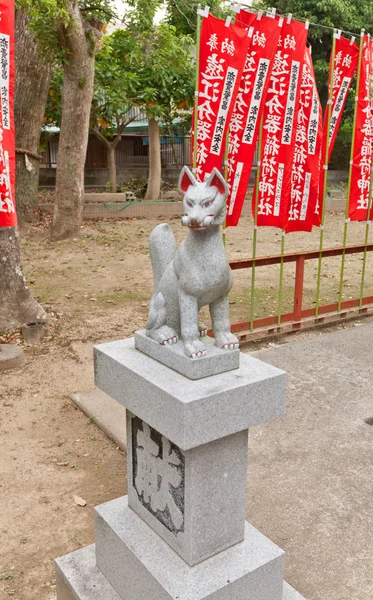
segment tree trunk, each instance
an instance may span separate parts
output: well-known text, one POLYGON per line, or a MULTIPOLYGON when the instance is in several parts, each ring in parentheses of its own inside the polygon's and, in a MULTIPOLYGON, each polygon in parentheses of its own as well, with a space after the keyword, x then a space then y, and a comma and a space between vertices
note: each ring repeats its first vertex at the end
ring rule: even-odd
POLYGON ((98 31, 93 28, 86 31, 78 5, 71 3, 69 9, 74 21, 67 31, 61 31, 62 44, 69 49, 68 59, 64 64, 64 80, 62 94, 62 116, 57 163, 56 184, 56 195, 51 235, 51 239, 58 240, 79 236, 83 209, 84 179, 84 171, 88 141, 90 113, 93 92, 94 70, 94 56, 98 35, 98 31))
POLYGON ((109 178, 111 185, 111 191, 116 194, 117 191, 117 180, 116 167, 115 152, 116 146, 114 146, 112 142, 107 147, 107 154, 109 174, 109 178))
POLYGON ((151 118, 149 121, 149 175, 148 186, 145 198, 145 200, 158 200, 160 195, 161 185, 161 156, 160 133, 159 124, 158 120, 151 118))
POLYGON ((43 309, 32 297, 22 270, 20 255, 18 227, 5 227, 0 229, 0 279, 1 283, 0 288, 0 333, 11 329, 25 323, 42 323, 47 321, 47 316, 43 309))
POLYGON ((32 210, 37 205, 39 178, 39 160, 34 156, 39 154, 40 137, 51 73, 51 66, 44 61, 39 52, 32 35, 27 28, 28 24, 28 18, 25 12, 19 8, 16 12, 15 23, 15 61, 16 65, 15 80, 15 114, 16 148, 31 152, 31 156, 25 153, 17 153, 16 194, 17 212, 20 224, 32 219, 32 210))

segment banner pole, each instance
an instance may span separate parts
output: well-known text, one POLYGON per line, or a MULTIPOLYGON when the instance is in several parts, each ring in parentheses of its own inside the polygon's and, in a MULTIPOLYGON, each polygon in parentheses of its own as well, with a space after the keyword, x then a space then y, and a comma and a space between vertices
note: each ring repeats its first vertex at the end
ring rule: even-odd
MULTIPOLYGON (((229 145, 229 128, 227 133, 226 140, 226 145, 224 157, 224 166, 223 175, 226 182, 228 181, 228 167, 229 145)), ((225 217, 223 225, 223 240, 224 246, 226 245, 227 237, 227 221, 226 217, 225 217)))
POLYGON ((345 215, 345 219, 343 239, 343 250, 341 267, 338 303, 338 313, 341 309, 343 290, 343 284, 345 268, 346 249, 348 232, 349 216, 349 208, 351 192, 353 165, 354 150, 356 134, 357 115, 360 87, 362 62, 365 37, 365 29, 361 29, 361 34, 359 58, 356 89, 355 102, 352 137, 351 153, 350 158, 349 175, 345 215))
POLYGON ((316 293, 316 306, 315 317, 318 318, 319 314, 320 295, 321 285, 322 255, 323 250, 324 234, 325 212, 325 208, 327 192, 327 180, 329 161, 330 139, 330 129, 332 110, 334 78, 336 47, 336 42, 338 34, 338 30, 334 29, 333 34, 333 38, 331 58, 331 66, 328 101, 327 120, 326 134, 327 136, 326 148, 324 160, 324 187, 320 233, 320 251, 318 263, 317 288, 316 293))
POLYGON ((283 296, 283 285, 284 265, 285 243, 285 230, 281 230, 281 252, 280 275, 279 289, 278 302, 278 327, 282 326, 281 325, 281 316, 283 296))
POLYGON ((201 7, 202 6, 198 5, 197 14, 196 39, 196 83, 195 87, 194 110, 194 139, 193 162, 193 172, 196 177, 197 175, 197 160, 198 138, 198 115, 199 93, 199 82, 200 60, 200 51, 201 29, 202 24, 201 7))
POLYGON ((255 185, 255 199, 254 220, 253 243, 253 258, 252 271, 251 294, 250 319, 250 330, 252 333, 254 329, 255 307, 255 287, 256 265, 255 261, 257 254, 257 230, 259 198, 259 187, 261 176, 261 160, 263 141, 263 135, 264 115, 262 115, 259 128, 258 147, 258 158, 257 173, 255 185))

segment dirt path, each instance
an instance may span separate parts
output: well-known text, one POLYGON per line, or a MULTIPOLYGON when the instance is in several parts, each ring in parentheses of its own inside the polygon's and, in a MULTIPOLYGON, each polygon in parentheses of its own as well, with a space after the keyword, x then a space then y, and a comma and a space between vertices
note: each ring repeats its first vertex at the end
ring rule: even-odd
MULTIPOLYGON (((23 256, 26 274, 33 287, 34 293, 54 317, 54 325, 40 346, 27 348, 25 364, 21 369, 1 375, 0 388, 0 567, 0 597, 22 600, 49 600, 54 594, 53 559, 94 541, 92 507, 126 492, 125 457, 89 420, 73 407, 69 397, 73 392, 88 390, 93 386, 92 345, 96 343, 130 336, 135 329, 144 327, 147 316, 147 305, 152 289, 152 275, 146 241, 157 221, 133 220, 85 225, 80 239, 52 244, 46 240, 45 230, 35 227, 23 238, 23 256), (87 503, 86 507, 76 506, 73 495, 81 496, 87 503)), ((256 315, 275 314, 279 268, 257 271, 256 315)), ((231 297, 232 321, 248 320, 250 277, 247 271, 237 272, 231 297)), ((239 228, 229 232, 227 248, 231 259, 251 256, 252 228, 245 219, 239 228)), ((326 260, 323 276, 322 298, 331 301, 337 298, 340 259, 326 260)), ((345 297, 358 295, 362 262, 360 257, 349 257, 346 262, 345 297)), ((280 234, 272 230, 260 230, 258 255, 278 254, 280 247, 280 234)), ((340 245, 344 221, 343 216, 328 216, 325 246, 340 245)), ((286 240, 287 251, 316 248, 319 235, 293 235, 286 240)), ((310 264, 306 272, 305 302, 310 306, 314 300, 316 265, 310 264)), ((294 269, 285 267, 285 309, 292 296, 294 269)), ((361 242, 364 234, 363 225, 350 225, 349 243, 361 242)), ((367 274, 367 293, 373 294, 372 263, 370 259, 367 274)), ((178 219, 171 224, 179 241, 185 236, 178 219)))

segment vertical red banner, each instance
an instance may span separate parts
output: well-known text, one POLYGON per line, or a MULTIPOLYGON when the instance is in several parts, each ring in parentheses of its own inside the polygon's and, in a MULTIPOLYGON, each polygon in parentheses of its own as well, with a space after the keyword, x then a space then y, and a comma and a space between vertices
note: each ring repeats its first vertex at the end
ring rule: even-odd
POLYGON ((238 94, 230 125, 228 163, 228 182, 230 190, 228 201, 227 226, 236 226, 239 221, 248 186, 257 143, 260 123, 264 108, 264 103, 268 90, 271 72, 283 21, 264 16, 260 19, 253 21, 252 43, 247 56, 238 94))
MULTIPOLYGON (((359 47, 353 40, 342 37, 336 40, 336 49, 334 65, 333 91, 332 104, 332 111, 329 131, 327 131, 328 107, 327 105, 324 121, 324 129, 322 151, 322 167, 324 167, 327 153, 327 143, 329 138, 329 144, 328 161, 330 161, 346 102, 353 78, 357 69, 359 54, 359 47)), ((322 206, 325 195, 324 171, 322 170, 320 176, 320 205, 314 219, 314 225, 319 226, 321 225, 322 206)), ((329 86, 331 81, 332 64, 330 64, 329 77, 329 86)))
POLYGON ((353 155, 353 162, 351 170, 350 185, 349 210, 349 217, 351 221, 364 221, 368 219, 368 211, 372 172, 372 146, 373 142, 372 125, 372 116, 371 112, 372 108, 371 98, 372 84, 372 62, 373 58, 372 54, 373 48, 372 41, 369 36, 365 36, 362 58, 360 80, 356 110, 356 122, 353 155))
MULTIPOLYGON (((308 24, 291 20, 284 23, 274 61, 263 117, 263 145, 260 159, 259 174, 258 226, 272 226, 285 229, 289 212, 291 189, 291 174, 295 144, 296 120, 298 112, 300 93, 300 85, 307 41, 308 24)), ((254 208, 256 199, 254 192, 254 208)))
POLYGON ((310 47, 306 49, 305 59, 300 89, 300 98, 296 129, 295 147, 292 170, 291 198, 287 225, 285 229, 287 233, 298 231, 312 231, 314 216, 319 199, 320 157, 323 131, 322 120, 322 108, 317 88, 310 47))
MULTIPOLYGON (((336 41, 336 51, 334 69, 333 91, 332 112, 329 133, 329 160, 330 160, 341 121, 349 90, 358 65, 359 53, 359 46, 351 40, 341 37, 336 41)), ((327 136, 325 132, 324 146, 326 143, 327 136)))
POLYGON ((246 30, 235 25, 227 26, 225 21, 210 15, 203 20, 200 47, 200 67, 199 80, 197 150, 197 179, 202 182, 216 166, 220 171, 225 152, 228 127, 232 114, 249 46, 251 41, 246 30))
POLYGON ((11 227, 17 225, 17 217, 15 209, 15 141, 14 118, 14 0, 6 0, 6 2, 0 0, 0 227, 11 227))

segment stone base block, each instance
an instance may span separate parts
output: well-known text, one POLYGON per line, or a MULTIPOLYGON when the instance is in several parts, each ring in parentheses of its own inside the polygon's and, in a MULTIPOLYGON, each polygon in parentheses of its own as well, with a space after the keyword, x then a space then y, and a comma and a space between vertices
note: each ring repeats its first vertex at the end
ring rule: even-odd
MULTIPOLYGON (((77 551, 62 558, 57 559, 56 564, 57 590, 57 600, 122 600, 118 594, 105 577, 96 565, 95 546, 91 545, 81 550, 77 551)), ((282 600, 306 600, 299 594, 290 586, 286 583, 284 583, 282 600)), ((148 600, 153 600, 153 596, 151 590, 149 590, 148 600)), ((256 600, 256 596, 250 597, 246 597, 245 600, 256 600)), ((230 600, 237 600, 237 596, 232 595, 230 600)))
POLYGON ((284 552, 247 523, 244 541, 192 567, 188 566, 169 546, 128 507, 127 497, 112 501, 95 509, 96 546, 96 557, 97 565, 103 574, 123 600, 282 600, 283 588, 284 552))
POLYGON ((196 359, 191 359, 186 356, 184 352, 184 345, 181 340, 177 344, 170 346, 161 345, 147 336, 145 330, 135 332, 135 348, 154 359, 190 379, 197 380, 216 375, 233 370, 238 369, 240 365, 240 350, 229 351, 220 349, 214 346, 214 339, 205 337, 201 340, 206 345, 207 351, 207 356, 196 359))
POLYGON ((126 410, 125 408, 99 389, 93 389, 89 391, 73 394, 72 399, 78 408, 88 416, 93 415, 95 423, 115 444, 125 451, 127 450, 126 431, 126 410))
POLYGON ((4 345, 0 345, 0 372, 13 369, 18 367, 22 364, 24 356, 23 350, 17 345, 13 344, 8 344, 4 345))
POLYGON ((250 428, 284 415, 286 374, 282 371, 245 354, 240 355, 240 368, 196 381, 190 380, 135 349, 134 338, 95 346, 95 379, 97 387, 114 399, 181 449, 185 451, 250 428))

